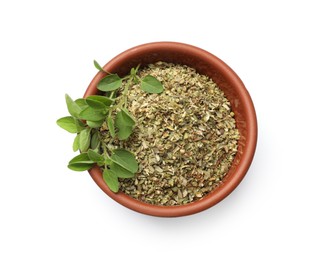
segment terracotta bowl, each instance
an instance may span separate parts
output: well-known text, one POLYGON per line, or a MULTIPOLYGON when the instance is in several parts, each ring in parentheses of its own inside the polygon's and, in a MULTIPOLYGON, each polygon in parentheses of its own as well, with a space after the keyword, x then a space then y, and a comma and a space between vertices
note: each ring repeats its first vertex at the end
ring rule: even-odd
MULTIPOLYGON (((222 89, 229 100, 235 113, 235 117, 240 136, 238 151, 232 166, 220 185, 207 195, 201 199, 185 205, 177 206, 163 206, 151 205, 137 200, 121 192, 115 193, 111 192, 103 180, 101 170, 96 166, 89 171, 92 178, 103 191, 114 200, 128 208, 144 214, 163 217, 175 217, 188 215, 200 212, 214 205, 219 202, 232 192, 242 180, 248 170, 253 158, 257 141, 257 122, 254 107, 250 96, 243 83, 233 70, 217 57, 199 48, 187 44, 171 42, 155 42, 134 47, 120 54, 107 63, 104 67, 104 69, 122 76, 128 73, 132 67, 136 67, 139 63, 142 66, 159 61, 163 61, 168 62, 187 65, 196 69, 198 73, 204 74, 208 76, 222 89)), ((96 87, 98 83, 105 75, 103 72, 99 72, 91 82, 83 97, 95 94, 98 92, 96 87)))

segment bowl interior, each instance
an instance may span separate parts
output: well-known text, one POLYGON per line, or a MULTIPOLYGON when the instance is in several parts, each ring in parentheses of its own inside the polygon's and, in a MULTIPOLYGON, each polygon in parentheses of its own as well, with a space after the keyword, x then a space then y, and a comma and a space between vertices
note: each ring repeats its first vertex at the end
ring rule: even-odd
MULTIPOLYGON (((136 67, 139 63, 143 67, 151 63, 162 61, 186 65, 196 69, 197 72, 208 76, 222 89, 230 102, 235 115, 236 123, 240 133, 240 139, 238 143, 238 151, 231 168, 220 186, 202 199, 182 206, 155 206, 140 202, 121 193, 115 194, 110 191, 103 182, 100 171, 96 167, 89 172, 97 184, 111 197, 123 205, 139 212, 151 215, 160 216, 179 216, 191 214, 198 212, 214 205, 228 195, 240 182, 245 175, 249 167, 253 157, 256 145, 257 131, 256 117, 254 107, 250 97, 244 85, 234 71, 222 61, 213 55, 203 50, 193 46, 179 43, 167 42, 161 42, 138 46, 124 52, 117 56, 104 66, 105 69, 113 73, 117 73, 121 76, 126 75, 132 67, 136 67)), ((106 75, 100 71, 93 80, 86 91, 85 96, 91 95, 97 93, 97 83, 106 75)))

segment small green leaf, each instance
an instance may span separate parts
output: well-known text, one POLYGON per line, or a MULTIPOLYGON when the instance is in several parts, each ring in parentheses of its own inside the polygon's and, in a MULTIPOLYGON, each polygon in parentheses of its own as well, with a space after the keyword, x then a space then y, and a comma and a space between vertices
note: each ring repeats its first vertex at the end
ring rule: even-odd
POLYGON ((136 75, 141 64, 138 64, 136 68, 131 68, 130 73, 130 74, 135 80, 136 76, 136 75))
POLYGON ((124 140, 128 139, 128 137, 132 134, 133 130, 133 127, 129 126, 123 126, 119 127, 119 130, 117 134, 119 140, 124 140))
POLYGON ((79 135, 79 148, 81 151, 82 152, 86 152, 90 145, 90 138, 91 140, 90 136, 91 128, 87 128, 83 130, 82 130, 79 135))
POLYGON ((123 117, 124 120, 126 125, 130 126, 134 126, 136 122, 136 121, 132 115, 126 108, 122 108, 121 110, 123 117))
POLYGON ((140 66, 140 64, 138 64, 136 68, 132 68, 130 72, 130 75, 132 79, 135 84, 139 84, 141 79, 136 75, 140 66))
POLYGON ((80 99, 76 99, 74 102, 79 106, 81 110, 86 109, 84 108, 88 107, 88 104, 87 104, 85 99, 83 98, 78 98, 80 99))
POLYGON ((101 71, 105 71, 104 70, 95 59, 93 62, 95 67, 99 70, 101 71))
POLYGON ((154 77, 150 75, 147 75, 142 79, 140 87, 143 91, 150 93, 159 93, 163 92, 164 89, 163 86, 160 81, 159 81, 154 77))
POLYGON ((133 127, 135 124, 135 120, 128 110, 124 108, 123 109, 118 112, 117 112, 116 116, 115 123, 119 131, 118 132, 118 138, 121 140, 126 140, 132 133, 133 127))
POLYGON ((82 163, 87 164, 94 163, 89 157, 87 153, 82 153, 78 155, 73 158, 69 161, 69 165, 72 164, 78 163, 82 163))
POLYGON ((79 148, 79 135, 80 134, 76 135, 75 139, 74 137, 73 147, 73 151, 76 152, 79 148))
POLYGON ((112 171, 105 169, 103 172, 103 178, 105 182, 110 189, 112 191, 116 193, 119 189, 119 184, 118 177, 112 171))
POLYGON ((135 120, 128 110, 124 108, 121 109, 121 110, 117 112, 116 117, 116 123, 117 127, 122 126, 134 126, 135 124, 135 120))
POLYGON ((130 152, 124 149, 114 149, 111 158, 111 160, 115 163, 127 170, 133 173, 136 173, 138 170, 138 164, 136 160, 134 155, 130 152))
POLYGON ((111 117, 107 117, 107 124, 110 135, 114 138, 115 136, 115 128, 113 119, 111 117))
POLYGON ((91 149, 95 150, 96 149, 97 149, 100 144, 99 133, 97 129, 92 135, 91 140, 91 149))
POLYGON ((86 126, 81 120, 80 120, 75 118, 75 121, 78 133, 87 127, 86 126))
POLYGON ((103 163, 104 161, 104 157, 98 153, 93 150, 89 149, 87 153, 90 159, 95 162, 99 163, 103 163))
POLYGON ((68 165, 68 168, 75 171, 84 171, 89 169, 93 166, 94 162, 91 160, 89 158, 87 153, 82 153, 76 156, 71 160, 70 161, 68 165))
POLYGON ((93 167, 93 163, 91 164, 75 163, 77 164, 68 165, 68 168, 75 171, 83 171, 88 170, 93 167))
POLYGON ((80 130, 77 123, 76 119, 71 116, 69 116, 61 118, 56 121, 57 125, 58 125, 65 130, 71 133, 78 133, 80 130))
POLYGON ((92 100, 97 101, 102 103, 106 106, 110 106, 113 102, 114 104, 114 100, 110 98, 105 96, 95 95, 90 95, 92 96, 88 96, 87 99, 88 100, 92 100))
POLYGON ((98 83, 97 88, 102 91, 112 91, 117 89, 121 87, 122 83, 122 79, 116 74, 112 74, 105 77, 98 83))
POLYGON ((94 109, 99 110, 103 110, 103 112, 106 108, 106 105, 101 102, 91 99, 88 99, 87 97, 86 101, 88 105, 94 109))
POLYGON ((80 112, 80 118, 84 119, 85 120, 95 121, 99 121, 105 118, 106 116, 106 109, 104 110, 97 110, 91 107, 88 107, 86 108, 80 112))
POLYGON ((115 163, 112 163, 110 166, 110 170, 115 173, 116 176, 120 178, 130 178, 134 177, 135 174, 127 170, 119 165, 115 163))
POLYGON ((66 102, 68 109, 69 113, 74 117, 78 118, 79 116, 80 111, 81 113, 81 108, 72 100, 70 96, 66 94, 65 96, 66 102))
POLYGON ((102 126, 104 120, 96 121, 91 121, 87 120, 86 122, 89 127, 94 128, 98 128, 102 126))

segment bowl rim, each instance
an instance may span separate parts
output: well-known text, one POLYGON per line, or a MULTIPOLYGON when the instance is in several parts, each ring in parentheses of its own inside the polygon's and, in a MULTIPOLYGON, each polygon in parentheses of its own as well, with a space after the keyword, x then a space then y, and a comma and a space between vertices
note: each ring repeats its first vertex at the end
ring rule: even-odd
MULTIPOLYGON (((220 71, 230 79, 240 93, 244 105, 246 110, 247 119, 247 131, 245 151, 242 156, 241 162, 236 169, 236 173, 223 184, 217 188, 217 192, 213 191, 208 194, 201 199, 184 205, 170 206, 154 205, 139 201, 127 195, 122 192, 114 193, 110 190, 104 182, 102 177, 102 173, 99 167, 95 166, 89 170, 89 174, 95 182, 107 195, 120 204, 134 211, 148 215, 162 217, 177 217, 189 215, 197 213, 207 209, 213 206, 228 196, 239 184, 245 176, 250 166, 254 156, 257 142, 257 121, 255 109, 251 98, 243 83, 236 73, 224 62, 214 55, 198 47, 184 43, 164 41, 162 42, 154 42, 142 44, 131 48, 119 54, 109 61, 103 68, 108 71, 113 71, 123 62, 129 59, 129 56, 135 55, 146 51, 147 53, 165 49, 190 53, 199 57, 203 57, 208 62, 217 66, 220 71)), ((97 82, 107 74, 99 71, 90 83, 84 95, 86 97, 97 93, 97 82)))

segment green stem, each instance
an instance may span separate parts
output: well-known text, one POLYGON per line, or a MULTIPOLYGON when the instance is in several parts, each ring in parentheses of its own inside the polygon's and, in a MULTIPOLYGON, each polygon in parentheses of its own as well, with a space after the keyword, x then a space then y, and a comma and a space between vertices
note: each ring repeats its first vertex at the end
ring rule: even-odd
POLYGON ((140 84, 142 80, 139 76, 137 76, 136 74, 136 79, 140 84))
POLYGON ((125 86, 123 93, 122 92, 123 98, 123 104, 126 109, 127 103, 127 94, 130 86, 132 85, 133 79, 131 76, 125 86))
POLYGON ((109 154, 107 152, 107 148, 104 141, 102 139, 100 133, 99 135, 99 139, 103 152, 104 156, 105 155, 109 154))
POLYGON ((102 70, 101 71, 109 75, 113 74, 107 71, 102 68, 102 70))

